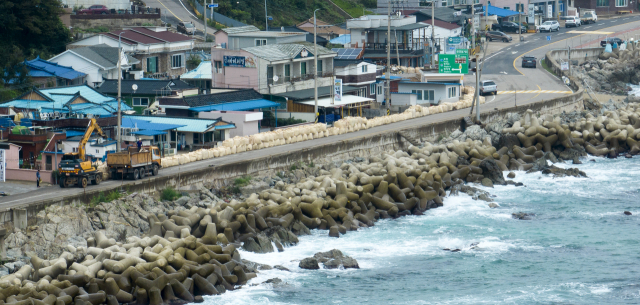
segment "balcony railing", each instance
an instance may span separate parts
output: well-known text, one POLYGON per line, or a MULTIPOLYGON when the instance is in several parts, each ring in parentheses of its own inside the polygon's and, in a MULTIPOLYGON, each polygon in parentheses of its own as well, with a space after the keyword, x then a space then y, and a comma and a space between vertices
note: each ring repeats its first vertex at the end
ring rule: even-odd
MULTIPOLYGON (((268 78, 268 85, 278 85, 286 83, 292 83, 302 81, 310 80, 314 79, 314 74, 312 73, 310 74, 306 74, 299 76, 292 77, 288 76, 277 75, 277 82, 276 80, 275 82, 273 77, 268 78)), ((333 73, 330 71, 326 72, 318 71, 318 77, 320 78, 333 76, 333 73)))

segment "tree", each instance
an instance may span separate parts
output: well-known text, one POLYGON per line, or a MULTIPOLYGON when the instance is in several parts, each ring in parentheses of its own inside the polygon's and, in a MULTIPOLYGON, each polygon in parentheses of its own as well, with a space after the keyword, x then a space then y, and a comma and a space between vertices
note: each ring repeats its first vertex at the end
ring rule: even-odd
POLYGON ((187 66, 187 69, 191 70, 196 68, 197 67, 198 67, 201 62, 201 61, 200 57, 193 54, 191 54, 188 58, 186 62, 187 66))

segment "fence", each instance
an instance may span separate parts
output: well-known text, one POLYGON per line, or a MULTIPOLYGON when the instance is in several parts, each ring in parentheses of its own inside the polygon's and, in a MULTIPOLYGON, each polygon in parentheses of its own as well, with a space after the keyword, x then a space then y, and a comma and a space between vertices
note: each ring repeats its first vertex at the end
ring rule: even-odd
MULTIPOLYGON (((238 21, 217 13, 214 10, 213 15, 213 17, 215 21, 226 26, 231 27, 237 27, 244 26, 248 25, 238 21)), ((204 14, 204 10, 205 8, 196 0, 192 2, 195 3, 196 9, 202 14, 204 14)), ((207 8, 207 17, 208 19, 211 15, 211 9, 207 8)))
POLYGON ((114 10, 109 14, 78 14, 70 15, 71 19, 135 19, 139 18, 154 19, 160 18, 161 14, 161 10, 158 8, 149 8, 133 6, 131 10, 114 10))

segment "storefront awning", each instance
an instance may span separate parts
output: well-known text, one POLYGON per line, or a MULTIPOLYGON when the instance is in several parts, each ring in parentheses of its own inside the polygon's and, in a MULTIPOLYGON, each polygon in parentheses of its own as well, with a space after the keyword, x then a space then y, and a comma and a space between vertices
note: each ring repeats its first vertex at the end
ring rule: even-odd
MULTIPOLYGON (((369 105, 374 99, 363 97, 351 95, 343 95, 341 101, 334 100, 333 104, 331 103, 331 99, 330 97, 318 99, 318 106, 328 108, 353 107, 359 107, 369 105)), ((298 102, 297 103, 314 106, 315 104, 315 100, 308 100, 304 101, 298 102)))
POLYGON ((520 14, 519 13, 519 12, 514 11, 497 7, 489 5, 487 9, 486 10, 489 16, 490 15, 496 15, 500 17, 507 17, 520 14))

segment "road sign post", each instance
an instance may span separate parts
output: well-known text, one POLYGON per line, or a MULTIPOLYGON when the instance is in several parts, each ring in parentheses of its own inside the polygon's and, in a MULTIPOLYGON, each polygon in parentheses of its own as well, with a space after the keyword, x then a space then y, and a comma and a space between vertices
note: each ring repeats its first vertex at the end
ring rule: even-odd
POLYGON ((214 3, 207 5, 209 8, 216 8, 218 7, 218 3, 214 3))

